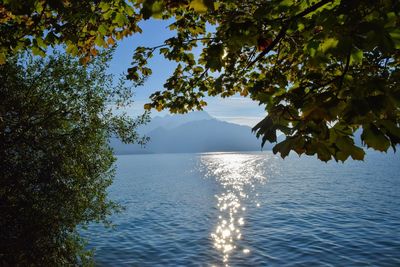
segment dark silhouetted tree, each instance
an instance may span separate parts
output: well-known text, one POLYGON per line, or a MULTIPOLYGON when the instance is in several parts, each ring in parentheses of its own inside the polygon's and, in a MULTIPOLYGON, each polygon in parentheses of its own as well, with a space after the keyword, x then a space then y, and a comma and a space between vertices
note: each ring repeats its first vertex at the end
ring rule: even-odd
POLYGON ((148 119, 146 114, 135 119, 122 115, 114 115, 113 108, 128 103, 132 90, 121 82, 113 86, 113 78, 105 73, 110 54, 102 54, 85 66, 69 56, 56 53, 45 58, 34 58, 26 54, 10 58, 6 63, 0 66, 0 225, 0 266, 69 266, 79 263, 84 264, 89 262, 91 254, 84 250, 84 243, 76 229, 91 222, 108 223, 107 216, 119 206, 108 199, 106 189, 111 184, 114 174, 113 162, 115 158, 108 144, 111 135, 117 135, 127 142, 142 141, 135 132, 136 126, 148 119))

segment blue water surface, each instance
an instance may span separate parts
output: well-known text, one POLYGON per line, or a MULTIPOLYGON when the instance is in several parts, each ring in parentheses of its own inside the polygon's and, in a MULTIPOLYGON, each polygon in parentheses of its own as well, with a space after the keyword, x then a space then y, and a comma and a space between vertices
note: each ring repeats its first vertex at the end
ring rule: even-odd
POLYGON ((111 216, 116 228, 107 229, 100 225, 92 225, 83 233, 89 240, 89 248, 95 248, 95 258, 97 266, 400 266, 400 154, 368 152, 364 162, 348 161, 344 164, 335 162, 323 163, 313 157, 298 157, 293 155, 283 160, 269 152, 247 153, 165 154, 118 156, 116 180, 110 189, 110 198, 122 204, 126 209, 121 213, 111 216))

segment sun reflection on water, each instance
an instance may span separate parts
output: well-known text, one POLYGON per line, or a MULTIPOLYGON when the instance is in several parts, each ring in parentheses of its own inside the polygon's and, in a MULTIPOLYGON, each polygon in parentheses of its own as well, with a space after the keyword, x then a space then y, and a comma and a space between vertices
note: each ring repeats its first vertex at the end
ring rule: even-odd
MULTIPOLYGON (((232 254, 241 251, 243 255, 251 253, 251 249, 247 247, 239 247, 238 240, 242 239, 242 229, 246 222, 245 218, 246 208, 243 203, 245 199, 256 197, 259 195, 254 192, 256 184, 265 183, 267 179, 265 167, 270 165, 269 172, 272 168, 271 164, 266 166, 265 162, 274 157, 267 154, 260 154, 256 155, 252 154, 226 153, 218 153, 216 154, 203 154, 200 161, 203 169, 206 173, 206 177, 214 178, 222 186, 223 190, 216 196, 219 213, 217 225, 211 235, 215 248, 222 253, 222 260, 227 267, 230 259, 229 258, 232 254)), ((255 206, 259 207, 261 203, 253 202, 255 206)))

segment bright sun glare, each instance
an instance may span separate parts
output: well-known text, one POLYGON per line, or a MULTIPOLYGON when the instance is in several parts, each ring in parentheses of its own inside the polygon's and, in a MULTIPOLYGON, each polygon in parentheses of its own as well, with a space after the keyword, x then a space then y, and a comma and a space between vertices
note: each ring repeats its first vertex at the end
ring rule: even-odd
MULTIPOLYGON (((266 161, 270 161, 271 155, 263 154, 256 155, 252 154, 221 153, 217 154, 202 154, 201 161, 202 166, 205 170, 207 177, 215 177, 216 180, 224 189, 222 193, 216 196, 219 213, 218 222, 214 230, 211 234, 215 248, 222 253, 222 260, 227 265, 231 254, 235 251, 241 250, 243 254, 248 254, 252 251, 247 247, 239 248, 237 243, 242 237, 242 228, 245 224, 245 214, 246 208, 242 202, 249 197, 246 193, 257 184, 266 182, 267 178, 264 167, 266 161)), ((260 203, 254 203, 258 208, 260 203)))

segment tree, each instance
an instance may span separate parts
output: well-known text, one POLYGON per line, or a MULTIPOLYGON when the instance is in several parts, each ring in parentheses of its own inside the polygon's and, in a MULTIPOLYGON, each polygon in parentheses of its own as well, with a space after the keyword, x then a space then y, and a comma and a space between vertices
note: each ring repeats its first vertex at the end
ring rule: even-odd
POLYGON ((135 119, 122 115, 116 115, 113 111, 115 105, 120 106, 127 103, 132 89, 121 82, 114 86, 113 78, 105 73, 110 53, 101 55, 85 66, 80 65, 77 59, 56 53, 45 58, 38 59, 26 54, 13 57, 0 67, 0 240, 0 266, 62 266, 88 263, 90 253, 84 250, 84 243, 77 230, 77 226, 84 226, 91 222, 99 222, 108 223, 107 216, 112 212, 119 209, 118 205, 108 199, 106 189, 111 184, 114 174, 113 163, 115 159, 107 142, 112 134, 119 136, 126 142, 141 141, 134 129, 148 118, 146 114, 135 119))
POLYGON ((285 0, 245 0, 241 1, 225 0, 191 0, 83 1, 82 5, 71 1, 58 1, 58 7, 51 1, 29 1, 23 4, 15 0, 6 0, 0 11, 2 22, 0 29, 0 61, 19 49, 28 48, 40 54, 41 40, 48 44, 67 43, 69 53, 82 55, 83 64, 96 54, 98 46, 107 46, 108 40, 113 44, 114 37, 119 38, 141 30, 136 23, 144 18, 173 19, 170 30, 176 32, 176 36, 155 47, 138 47, 133 57, 133 65, 129 70, 128 78, 138 82, 152 73, 146 62, 157 50, 166 58, 179 63, 173 75, 165 82, 164 89, 153 94, 146 108, 167 109, 174 113, 203 108, 206 104, 203 97, 207 95, 227 97, 237 94, 249 97, 266 107, 267 117, 253 129, 264 145, 265 141, 276 142, 277 131, 284 133, 288 138, 275 146, 274 152, 286 157, 292 149, 299 154, 317 155, 323 162, 332 159, 344 161, 348 158, 363 159, 365 151, 354 143, 353 134, 362 127, 361 138, 366 146, 382 151, 387 151, 391 145, 395 149, 400 139, 399 116, 399 99, 400 3, 396 0, 317 0, 313 1, 285 0), (26 17, 36 17, 36 23, 32 24, 26 17), (31 25, 41 25, 37 33, 31 25), (45 16, 38 16, 44 10, 45 16))
POLYGON ((361 0, 349 1, 331 0, 309 1, 285 0, 260 1, 256 0, 228 1, 160 1, 148 0, 141 11, 143 15, 176 19, 168 28, 176 32, 176 36, 166 40, 164 44, 154 47, 138 47, 134 55, 134 65, 130 68, 128 77, 133 80, 141 79, 151 73, 146 61, 157 50, 166 58, 178 62, 176 70, 164 85, 164 90, 155 92, 146 108, 168 109, 172 112, 186 112, 193 109, 201 109, 207 104, 203 99, 204 95, 228 97, 237 94, 249 97, 266 107, 267 116, 253 128, 257 136, 262 138, 262 146, 266 141, 277 142, 277 132, 285 133, 287 139, 275 145, 272 151, 286 157, 292 149, 299 154, 316 155, 325 162, 332 159, 344 161, 350 157, 361 161, 364 157, 365 151, 355 143, 353 136, 357 129, 362 128, 361 138, 365 146, 381 151, 387 151, 390 146, 395 150, 400 141, 400 2, 395 0, 361 0), (200 55, 196 56, 195 47, 200 47, 200 55))
POLYGON ((28 1, 10 0, 0 1, 0 64, 4 63, 7 58, 22 50, 30 49, 34 54, 44 56, 47 47, 62 44, 66 45, 66 50, 71 54, 80 56, 83 63, 87 62, 99 53, 99 48, 106 48, 114 45, 116 41, 124 37, 142 31, 137 25, 141 15, 135 12, 135 5, 123 0, 105 0, 101 1, 93 0, 74 1, 64 0, 32 0, 28 1))

